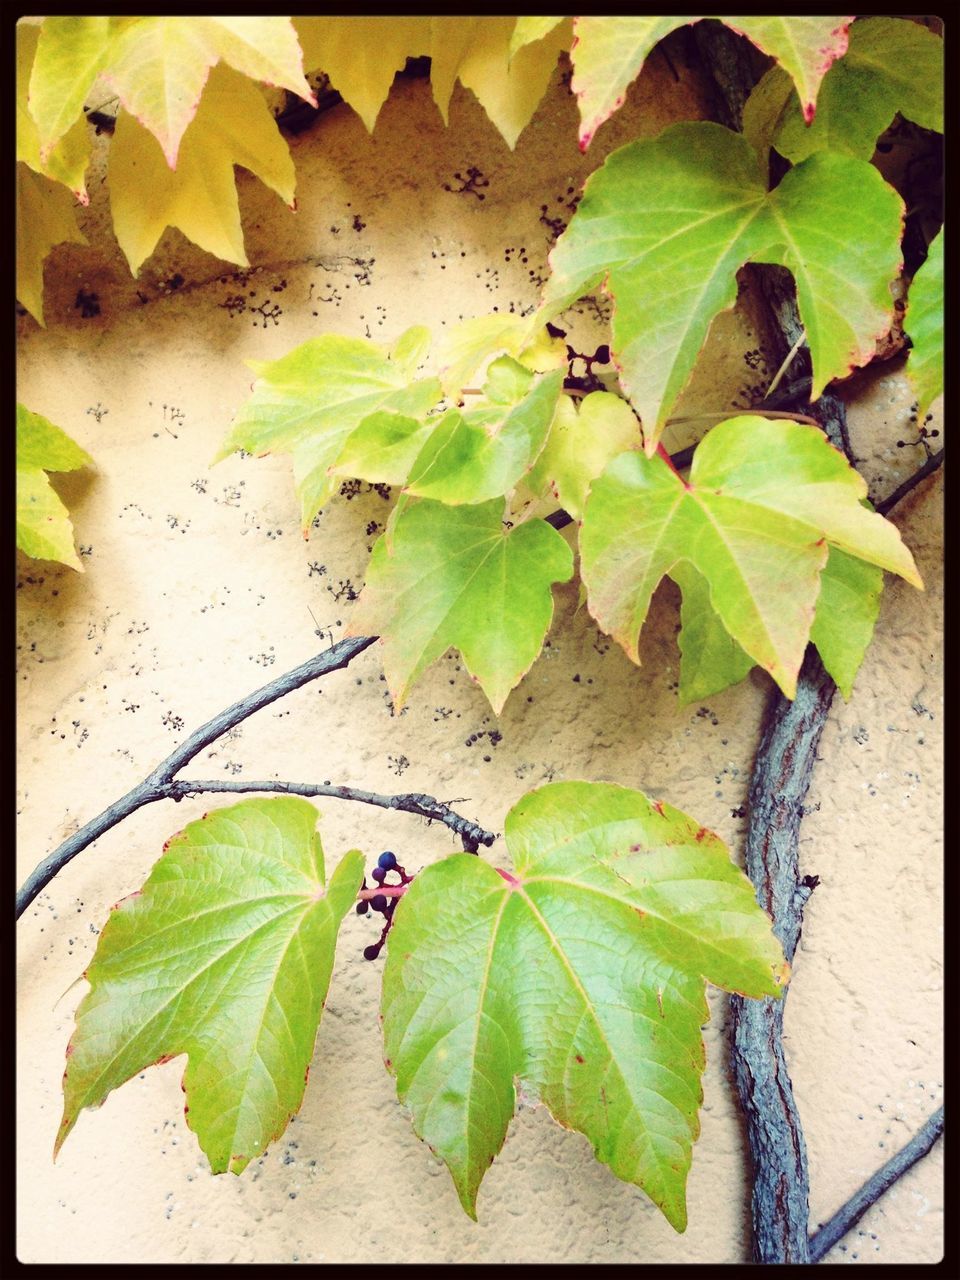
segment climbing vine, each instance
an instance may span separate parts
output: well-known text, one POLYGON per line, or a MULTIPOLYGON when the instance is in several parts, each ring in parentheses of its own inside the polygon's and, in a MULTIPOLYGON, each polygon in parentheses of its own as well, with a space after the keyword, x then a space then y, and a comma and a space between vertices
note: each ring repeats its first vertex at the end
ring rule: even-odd
MULTIPOLYGON (((479 1184, 501 1149, 521 1091, 585 1137, 617 1177, 640 1186, 679 1232, 687 1225, 685 1182, 699 1128, 706 982, 735 994, 744 1018, 780 1019, 809 883, 800 880, 794 849, 784 863, 790 909, 737 867, 720 838, 677 808, 603 781, 556 782, 529 792, 508 813, 498 865, 479 855, 497 836, 428 795, 382 796, 328 783, 230 783, 177 776, 199 751, 250 713, 377 645, 393 707, 399 712, 427 668, 454 648, 498 716, 539 656, 553 617, 553 587, 578 575, 589 615, 639 665, 652 593, 666 577, 681 590, 679 698, 700 700, 762 669, 777 687, 783 724, 813 701, 803 766, 775 785, 796 790, 796 823, 832 691, 849 699, 878 615, 885 571, 923 588, 913 557, 886 512, 899 495, 871 495, 846 442, 842 409, 828 388, 870 362, 898 323, 912 344, 907 366, 922 414, 942 391, 942 231, 916 215, 871 159, 894 116, 942 131, 942 44, 937 34, 905 18, 692 18, 47 18, 17 24, 18 300, 43 323, 43 262, 56 243, 83 240, 73 206, 85 203, 92 117, 109 122, 107 173, 114 234, 135 276, 170 225, 220 259, 247 266, 233 167, 243 165, 294 207, 297 173, 277 121, 295 97, 314 111, 330 93, 352 105, 372 133, 396 71, 426 57, 436 106, 445 120, 455 82, 473 91, 510 147, 531 118, 561 55, 570 58, 584 152, 661 39, 686 23, 734 57, 745 39, 768 68, 745 84, 718 57, 712 68, 728 108, 723 122, 690 121, 615 149, 587 180, 555 242, 537 307, 466 318, 438 339, 420 324, 387 343, 327 332, 256 368, 252 391, 225 422, 219 460, 236 451, 289 454, 304 537, 347 479, 400 489, 342 642, 203 725, 141 783, 42 861, 18 895, 18 915, 70 859, 144 803, 202 793, 267 792, 217 808, 171 837, 141 890, 117 905, 102 931, 68 1050, 58 1150, 81 1114, 150 1064, 185 1053, 186 1118, 214 1172, 240 1172, 280 1136, 302 1102, 341 924, 351 907, 384 920, 365 958, 385 956, 381 1004, 385 1062, 417 1133, 446 1163, 464 1210, 475 1218, 479 1184), (754 404, 713 414, 693 448, 671 454, 663 441, 716 317, 735 303, 743 270, 760 271, 784 346, 781 370, 754 404), (328 872, 311 799, 322 794, 400 810, 448 825, 465 849, 423 870, 351 850, 328 872), (588 294, 613 304, 607 339, 589 359, 567 344, 571 307, 588 294)), ((47 477, 92 461, 56 425, 17 407, 18 543, 27 554, 80 568, 68 514, 47 477)), ((803 1138, 799 1138, 788 1211, 755 1193, 756 1254, 768 1261, 809 1261, 803 1138)), ((759 815, 772 785, 762 747, 751 807, 759 815)), ((738 1081, 761 1076, 744 1031, 738 1081)), ((477 170, 461 187, 483 200, 477 170)))

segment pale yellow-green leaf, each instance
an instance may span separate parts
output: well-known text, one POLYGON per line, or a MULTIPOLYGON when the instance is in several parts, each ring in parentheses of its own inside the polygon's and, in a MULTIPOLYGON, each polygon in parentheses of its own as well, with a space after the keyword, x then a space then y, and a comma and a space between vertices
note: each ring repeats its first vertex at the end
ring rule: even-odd
POLYGON ((61 242, 88 243, 76 224, 74 199, 63 185, 34 172, 28 165, 18 161, 16 174, 17 188, 16 287, 18 300, 39 323, 43 325, 43 263, 50 250, 61 242))
POLYGON ((42 147, 41 134, 29 107, 28 90, 42 29, 22 22, 17 25, 16 112, 16 158, 26 163, 37 173, 65 184, 83 205, 88 202, 84 178, 91 152, 89 127, 82 116, 69 126, 63 137, 59 135, 55 146, 42 147))
POLYGON ((534 336, 533 317, 523 317, 518 313, 503 312, 474 317, 458 323, 445 331, 437 345, 436 362, 440 372, 441 385, 445 396, 455 398, 492 357, 503 354, 518 358, 534 336))
POLYGON ((84 571, 74 547, 73 530, 67 509, 51 485, 46 473, 72 471, 90 464, 92 460, 86 452, 52 422, 18 404, 16 415, 16 522, 17 544, 23 552, 34 558, 61 562, 80 572, 84 571))
POLYGON ((98 939, 96 953, 84 975, 91 987, 78 1008, 64 1076, 64 1113, 55 1144, 55 1155, 85 1108, 100 1106, 109 1093, 153 1064, 185 1054, 183 1080, 186 1126, 195 1133, 214 1173, 240 1172, 280 1135, 301 1105, 333 968, 339 927, 356 900, 363 873, 363 857, 356 849, 346 853, 328 878, 313 806, 297 796, 256 797, 206 814, 169 840, 142 888, 115 906, 98 939))
POLYGON ((526 482, 534 493, 542 493, 549 488, 565 510, 577 521, 581 518, 591 482, 601 474, 611 459, 626 450, 643 447, 638 420, 629 405, 622 398, 606 392, 593 392, 580 402, 579 413, 575 401, 566 395, 560 397, 546 444, 526 482))
POLYGON ((82 114, 86 99, 103 64, 108 48, 110 32, 110 18, 81 16, 46 16, 39 32, 39 41, 29 78, 29 111, 37 127, 40 151, 45 161, 57 142, 80 120, 87 129, 82 114))
POLYGON ((168 168, 156 139, 127 112, 120 111, 110 151, 109 180, 111 207, 116 237, 135 275, 152 252, 166 227, 173 226, 206 251, 240 265, 247 265, 233 167, 242 164, 291 205, 294 197, 295 173, 289 149, 254 82, 225 66, 212 71, 198 112, 185 133, 176 170, 168 168))
POLYGON ((569 48, 571 36, 570 22, 558 19, 514 50, 511 43, 516 21, 511 17, 340 17, 300 17, 294 21, 303 45, 305 65, 309 70, 322 70, 371 132, 396 75, 408 58, 430 56, 432 93, 443 120, 447 124, 450 98, 457 80, 472 91, 511 148, 532 116, 545 91, 561 51, 569 48))
POLYGON ((845 700, 850 700, 855 678, 870 642, 879 612, 883 583, 883 571, 877 566, 848 554, 835 547, 831 547, 828 561, 821 576, 821 587, 810 639, 816 646, 825 667, 838 686, 845 700))
MULTIPOLYGON (((222 60, 242 75, 290 90, 316 103, 303 75, 301 49, 289 17, 168 17, 145 17, 128 25, 111 43, 103 78, 117 93, 124 108, 154 135, 170 168, 176 167, 181 139, 197 111, 211 68, 222 60)), ((242 133, 243 120, 228 122, 233 132, 242 133)))
POLYGON ((67 509, 53 488, 44 470, 18 467, 16 471, 17 545, 26 554, 36 559, 60 562, 82 573, 83 567, 74 548, 72 526, 67 509))
POLYGON ((412 378, 421 364, 425 361, 432 343, 432 335, 428 326, 416 325, 410 327, 401 334, 391 348, 389 354, 390 360, 408 376, 412 378))
POLYGON ((304 531, 340 483, 330 472, 350 436, 368 418, 381 410, 419 420, 435 405, 441 391, 435 378, 409 383, 406 370, 388 359, 384 349, 366 340, 324 335, 301 344, 281 359, 255 365, 258 377, 250 397, 240 410, 215 462, 242 448, 253 453, 284 452, 293 454, 294 477, 301 504, 301 515, 304 531))
POLYGON ((385 410, 367 416, 348 437, 335 462, 329 469, 331 475, 354 477, 373 483, 400 485, 405 483, 412 467, 435 428, 435 419, 424 422, 393 412, 385 410))
MULTIPOLYGON (((544 445, 561 390, 562 378, 559 370, 537 378, 506 356, 490 367, 493 373, 507 365, 520 372, 519 385, 496 388, 496 376, 485 385, 486 398, 476 406, 450 411, 439 420, 412 467, 405 492, 418 496, 436 499, 447 504, 475 504, 509 494, 533 464, 544 445)), ((503 378, 508 385, 516 375, 508 367, 503 378)))
POLYGON ((790 971, 751 884, 717 836, 671 806, 609 783, 554 783, 523 797, 506 816, 505 833, 513 873, 458 853, 421 871, 397 908, 384 973, 382 1006, 385 1058, 417 1133, 448 1166, 465 1212, 475 1218, 478 1187, 504 1142, 519 1095, 544 1105, 559 1123, 584 1134, 598 1158, 617 1176, 642 1188, 678 1232, 687 1227, 686 1180, 699 1127, 704 1051, 701 1029, 709 1014, 702 979, 745 995, 778 997, 790 971))
POLYGON ((845 54, 848 44, 848 32, 854 16, 825 17, 821 16, 788 17, 752 16, 724 17, 723 22, 743 34, 765 53, 775 58, 788 73, 796 86, 806 121, 813 120, 821 81, 835 61, 845 54))

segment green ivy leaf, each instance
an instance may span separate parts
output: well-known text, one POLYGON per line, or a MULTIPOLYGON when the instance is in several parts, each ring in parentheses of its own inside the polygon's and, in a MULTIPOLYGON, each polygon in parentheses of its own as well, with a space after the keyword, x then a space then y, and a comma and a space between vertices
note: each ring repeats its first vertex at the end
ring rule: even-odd
POLYGON ((73 529, 67 510, 50 483, 46 472, 68 472, 93 464, 90 456, 58 427, 45 418, 18 404, 16 428, 17 512, 17 544, 24 553, 36 559, 59 561, 83 573, 83 566, 74 548, 73 529))
POLYGON ((678 697, 682 705, 705 699, 744 679, 754 665, 754 661, 730 635, 711 603, 709 581, 688 561, 680 561, 671 568, 669 576, 682 591, 680 616, 681 626, 678 641, 681 655, 678 697))
POLYGON ((296 796, 249 800, 208 814, 172 838, 141 890, 117 904, 104 928, 86 975, 91 988, 79 1006, 64 1079, 65 1110, 55 1146, 57 1152, 84 1108, 100 1105, 109 1093, 149 1065, 186 1053, 188 1060, 183 1079, 188 1125, 196 1134, 214 1172, 240 1172, 280 1134, 300 1107, 332 969, 339 925, 356 898, 363 874, 363 856, 355 850, 345 854, 327 884, 314 806, 296 796))
MULTIPOLYGON (((845 699, 850 700, 853 683, 873 634, 883 586, 883 570, 832 546, 820 578, 820 587, 810 638, 845 699)), ((743 680, 755 662, 728 633, 710 601, 709 583, 688 561, 681 561, 672 568, 669 575, 682 590, 680 645, 681 657, 678 697, 682 704, 699 701, 743 680)))
POLYGON ((486 388, 488 403, 477 408, 449 411, 439 420, 412 467, 405 491, 411 495, 435 499, 447 504, 480 503, 509 494, 526 471, 530 469, 543 448, 562 388, 563 374, 558 370, 537 380, 514 361, 508 361, 513 368, 505 374, 502 367, 498 373, 511 379, 510 387, 497 386, 497 373, 486 388), (519 392, 522 397, 516 403, 497 401, 493 398, 519 392), (525 395, 516 381, 516 370, 531 388, 525 395))
POLYGON ((669 128, 655 140, 635 142, 611 154, 586 183, 583 200, 551 254, 552 275, 545 292, 544 309, 556 313, 601 283, 614 300, 613 345, 625 391, 642 418, 646 451, 653 454, 666 419, 687 381, 714 316, 736 301, 736 271, 749 260, 787 266, 796 278, 800 312, 812 357, 814 398, 834 378, 844 376, 873 357, 877 337, 888 330, 893 309, 889 285, 899 271, 903 202, 869 163, 821 152, 789 172, 775 190, 768 193, 752 147, 742 136, 712 123, 682 123, 669 128))
POLYGON ((229 436, 214 462, 241 448, 253 453, 286 452, 293 455, 295 481, 301 504, 302 525, 305 531, 340 482, 330 473, 350 435, 369 416, 380 409, 415 418, 423 417, 441 396, 436 378, 408 383, 405 367, 391 362, 383 349, 365 340, 325 335, 304 342, 279 360, 253 365, 258 375, 251 397, 238 413, 229 436))
MULTIPOLYGON (((586 16, 575 18, 572 58, 574 64, 573 89, 578 98, 581 116, 580 147, 585 151, 598 127, 622 105, 628 85, 639 75, 649 53, 664 38, 678 27, 703 20, 697 17, 630 17, 586 16)), ((722 21, 780 62, 800 92, 808 118, 812 118, 821 79, 834 60, 843 54, 847 46, 847 30, 852 19, 848 17, 723 17, 722 21)))
POLYGON ((656 585, 680 560, 688 560, 710 585, 711 603, 729 634, 793 698, 830 544, 898 574, 917 587, 923 587, 912 557, 895 526, 862 506, 866 483, 817 429, 792 422, 741 416, 719 424, 699 443, 687 483, 662 459, 631 452, 615 459, 591 488, 581 529, 581 572, 588 589, 590 612, 636 662, 640 662, 639 635, 656 585))
POLYGON ((411 684, 451 647, 459 648, 468 671, 480 685, 498 715, 508 696, 539 654, 553 615, 552 584, 571 578, 574 556, 560 534, 542 520, 531 519, 508 530, 503 527, 503 498, 481 504, 450 507, 433 501, 421 501, 405 509, 393 527, 389 548, 385 536, 375 544, 362 593, 347 635, 380 635, 387 684, 396 707, 402 706, 411 684))
POLYGON ((943 389, 943 229, 929 245, 926 259, 915 275, 910 288, 904 325, 912 340, 912 348, 907 365, 907 371, 918 396, 918 416, 922 416, 943 389))
POLYGON ((550 488, 562 506, 575 519, 580 520, 591 482, 600 474, 613 457, 630 448, 640 448, 642 443, 638 421, 630 406, 620 397, 607 392, 593 392, 582 399, 578 411, 575 400, 567 396, 560 397, 546 444, 526 480, 531 491, 539 496, 550 488))
POLYGON ((349 476, 376 483, 403 485, 426 442, 436 428, 439 420, 430 418, 425 422, 383 409, 366 417, 347 438, 335 464, 330 469, 331 476, 349 476))
POLYGON ((455 855, 420 872, 396 910, 383 979, 382 1009, 387 1067, 396 1076, 398 1096, 412 1111, 415 1130, 448 1165, 465 1212, 475 1218, 478 1184, 501 1147, 516 1105, 516 1086, 547 1107, 558 1123, 586 1134, 597 1156, 617 1177, 641 1186, 679 1232, 686 1226, 685 1184, 698 1127, 704 1052, 700 1027, 709 1017, 703 980, 749 996, 779 995, 790 971, 747 877, 732 863, 720 839, 674 808, 611 784, 570 782, 548 785, 525 796, 507 815, 505 833, 516 874, 500 873, 471 855, 455 855))
POLYGON ((806 122, 792 81, 780 67, 771 68, 754 89, 744 109, 744 133, 758 146, 771 146, 795 164, 822 149, 870 160, 878 137, 889 126, 897 113, 928 129, 943 132, 943 75, 944 47, 942 39, 922 25, 905 19, 881 17, 859 20, 851 26, 848 53, 831 67, 822 85, 813 122, 806 122))
POLYGON ((853 683, 871 639, 879 612, 883 583, 882 569, 831 546, 829 558, 821 576, 821 585, 816 608, 816 614, 810 635, 828 672, 832 676, 846 701, 851 697, 853 683))

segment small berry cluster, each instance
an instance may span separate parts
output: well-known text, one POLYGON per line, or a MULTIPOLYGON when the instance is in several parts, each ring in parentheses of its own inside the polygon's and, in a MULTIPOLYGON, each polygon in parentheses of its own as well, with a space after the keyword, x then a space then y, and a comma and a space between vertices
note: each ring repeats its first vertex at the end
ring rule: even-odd
MULTIPOLYGON (((367 915, 369 911, 378 912, 384 916, 385 922, 379 940, 365 947, 363 953, 365 959, 372 961, 377 959, 383 947, 392 923, 393 914, 400 897, 378 893, 370 898, 359 901, 356 907, 357 915, 367 915)), ((372 871, 372 879, 381 887, 406 886, 413 879, 398 862, 393 851, 384 851, 379 857, 377 866, 372 871), (392 884, 386 879, 391 872, 395 873, 400 879, 392 884)), ((361 889, 368 889, 367 881, 365 877, 361 889)))

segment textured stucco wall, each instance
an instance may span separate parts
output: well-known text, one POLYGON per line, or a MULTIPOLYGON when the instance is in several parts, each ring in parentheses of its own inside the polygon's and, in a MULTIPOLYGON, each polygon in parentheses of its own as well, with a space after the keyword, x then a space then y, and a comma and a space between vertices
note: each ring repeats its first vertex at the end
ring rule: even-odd
MULTIPOLYGON (((19 881, 48 850, 139 779, 193 726, 343 632, 373 536, 390 507, 375 491, 329 504, 307 544, 300 539, 288 459, 239 459, 207 466, 252 380, 244 358, 273 359, 314 333, 337 331, 390 340, 413 322, 442 323, 534 300, 554 217, 568 218, 572 194, 609 149, 701 110, 699 90, 678 53, 676 78, 659 55, 584 159, 575 146, 575 108, 561 77, 511 154, 469 94, 458 89, 445 131, 423 82, 397 81, 372 140, 349 108, 337 108, 291 143, 298 169, 298 214, 244 174, 238 175, 251 270, 216 263, 171 231, 135 282, 115 249, 101 185, 83 219, 92 247, 62 246, 47 263, 47 331, 23 319, 19 399, 67 429, 96 458, 97 471, 57 481, 71 507, 87 573, 19 562, 19 881), (487 185, 459 193, 454 175, 475 168, 487 185), (78 291, 100 308, 84 318, 78 291)), ((181 1060, 147 1070, 82 1119, 53 1166, 64 1052, 86 967, 111 904, 140 885, 168 836, 210 807, 205 798, 143 809, 71 863, 19 923, 18 1255, 26 1262, 434 1261, 735 1262, 746 1258, 748 1193, 745 1141, 728 1074, 727 999, 712 991, 702 1127, 689 1184, 690 1229, 678 1237, 642 1194, 593 1161, 586 1139, 554 1125, 544 1110, 522 1110, 480 1193, 478 1225, 463 1216, 446 1172, 414 1136, 383 1069, 377 1022, 379 967, 359 957, 374 925, 348 916, 303 1109, 280 1141, 242 1177, 212 1178, 182 1115, 181 1060)), ((928 584, 925 595, 889 578, 876 635, 848 706, 838 697, 825 731, 802 834, 804 869, 822 877, 808 909, 786 1016, 787 1048, 810 1153, 813 1221, 824 1220, 938 1105, 941 1095, 941 814, 940 479, 922 487, 894 513, 928 584)), ((391 716, 375 648, 343 671, 263 711, 199 758, 196 774, 338 780, 383 791, 425 789, 496 829, 521 793, 550 778, 612 779, 670 800, 719 832, 740 857, 746 789, 769 683, 757 674, 701 707, 677 704, 677 593, 664 588, 654 604, 640 670, 595 629, 571 585, 560 588, 549 646, 497 721, 452 654, 425 675, 401 717, 391 716)), ((937 1150, 874 1209, 832 1261, 934 1261, 941 1255, 942 1157, 937 1150)), ((910 395, 900 361, 849 384, 851 426, 872 492, 887 493, 923 459, 909 417, 910 395)), ((331 801, 319 806, 329 862, 350 847, 396 849, 414 867, 453 851, 449 834, 409 817, 331 801)), ((711 353, 683 401, 687 413, 725 409, 773 371, 757 365, 749 300, 715 324, 711 353)))

